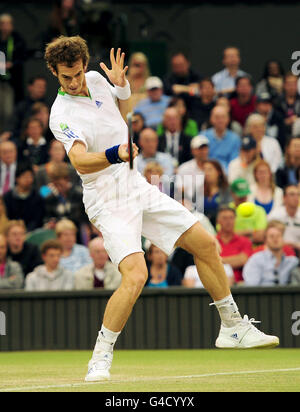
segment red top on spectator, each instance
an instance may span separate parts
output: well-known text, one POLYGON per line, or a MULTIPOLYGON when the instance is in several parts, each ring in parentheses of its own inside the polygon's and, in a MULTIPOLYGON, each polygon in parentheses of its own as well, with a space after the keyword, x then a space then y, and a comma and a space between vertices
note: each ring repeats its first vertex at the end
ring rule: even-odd
POLYGON ((252 96, 250 100, 247 104, 244 105, 240 105, 238 98, 233 98, 230 100, 232 121, 233 120, 234 120, 238 122, 244 127, 247 117, 255 111, 256 97, 257 96, 252 96))
MULTIPOLYGON (((285 245, 284 244, 283 251, 286 256, 296 256, 295 250, 290 246, 289 245, 285 245)), ((252 255, 259 252, 264 251, 266 249, 266 245, 261 245, 252 250, 252 255)))

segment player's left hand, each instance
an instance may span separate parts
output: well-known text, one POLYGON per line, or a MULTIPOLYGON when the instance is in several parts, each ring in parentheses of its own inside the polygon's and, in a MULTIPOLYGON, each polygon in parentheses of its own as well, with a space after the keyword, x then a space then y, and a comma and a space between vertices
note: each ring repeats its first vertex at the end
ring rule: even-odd
POLYGON ((114 52, 114 48, 112 48, 110 52, 111 69, 107 69, 109 68, 102 62, 101 61, 100 66, 102 69, 106 74, 108 78, 111 82, 113 84, 120 87, 124 87, 126 84, 126 73, 128 69, 128 65, 124 67, 124 63, 125 53, 121 53, 121 49, 119 47, 118 49, 115 58, 114 52))

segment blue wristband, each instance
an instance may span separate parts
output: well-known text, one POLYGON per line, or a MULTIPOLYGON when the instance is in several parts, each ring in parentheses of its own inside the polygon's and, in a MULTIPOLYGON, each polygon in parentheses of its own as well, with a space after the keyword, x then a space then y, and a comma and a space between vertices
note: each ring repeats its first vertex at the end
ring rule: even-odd
POLYGON ((119 156, 118 152, 119 150, 119 146, 121 145, 116 145, 106 150, 105 153, 106 156, 108 161, 112 164, 115 164, 124 162, 119 156))

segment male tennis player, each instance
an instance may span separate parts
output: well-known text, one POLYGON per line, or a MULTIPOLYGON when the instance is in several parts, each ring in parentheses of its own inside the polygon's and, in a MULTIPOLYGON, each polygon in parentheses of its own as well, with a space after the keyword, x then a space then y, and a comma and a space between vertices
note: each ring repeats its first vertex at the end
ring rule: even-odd
MULTIPOLYGON (((127 321, 134 305, 142 290, 147 279, 147 269, 141 244, 141 234, 168 254, 178 245, 193 255, 201 281, 211 296, 219 312, 221 319, 221 330, 215 346, 222 348, 276 347, 279 343, 278 337, 265 335, 253 326, 254 320, 247 317, 242 318, 231 294, 221 260, 219 256, 214 238, 204 230, 195 217, 179 203, 159 191, 157 187, 151 185, 134 169, 130 170, 128 163, 128 128, 124 120, 127 110, 127 102, 131 94, 126 72, 128 67, 124 67, 124 54, 118 49, 116 54, 112 48, 110 56, 111 70, 103 63, 99 64, 114 87, 100 74, 95 71, 86 72, 89 60, 89 52, 85 41, 80 36, 74 37, 60 37, 47 46, 45 56, 48 67, 57 78, 61 86, 51 111, 50 127, 55 137, 64 144, 67 154, 83 181, 83 201, 90 220, 103 234, 105 247, 113 263, 117 265, 122 275, 121 285, 114 293, 108 302, 92 358, 89 363, 86 381, 96 381, 109 378, 114 344, 127 321)), ((134 146, 134 158, 138 153, 137 147, 134 146)))

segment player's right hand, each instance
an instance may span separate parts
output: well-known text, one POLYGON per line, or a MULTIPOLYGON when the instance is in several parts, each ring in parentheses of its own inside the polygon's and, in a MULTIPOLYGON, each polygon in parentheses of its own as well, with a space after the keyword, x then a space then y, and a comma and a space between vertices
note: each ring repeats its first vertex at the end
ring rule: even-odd
MULTIPOLYGON (((126 143, 119 146, 119 150, 118 152, 119 156, 123 161, 128 162, 129 162, 129 157, 128 144, 126 143)), ((133 159, 137 157, 138 156, 138 152, 139 150, 136 144, 133 144, 133 159)))

